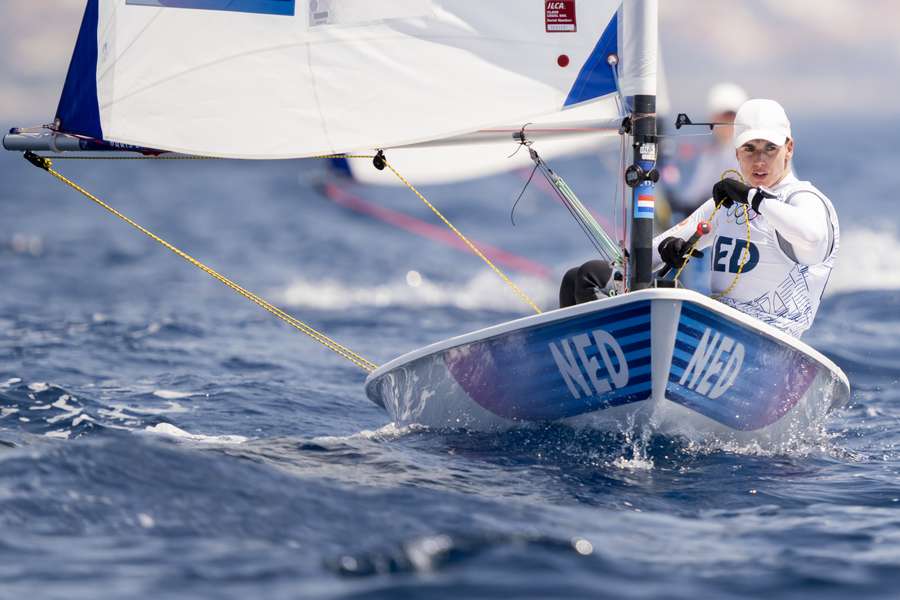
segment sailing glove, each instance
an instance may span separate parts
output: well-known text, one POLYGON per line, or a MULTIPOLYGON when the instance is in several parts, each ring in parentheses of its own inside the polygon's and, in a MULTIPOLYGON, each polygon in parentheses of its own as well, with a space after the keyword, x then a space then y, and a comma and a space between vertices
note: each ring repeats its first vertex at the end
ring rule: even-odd
POLYGON ((759 188, 752 188, 741 182, 735 179, 727 178, 716 183, 713 187, 712 195, 715 203, 729 209, 735 204, 747 205, 759 214, 759 208, 761 201, 765 198, 775 198, 775 196, 759 188))
MULTIPOLYGON (((688 242, 675 236, 671 236, 664 239, 658 246, 658 251, 661 259, 668 265, 673 268, 681 268, 684 264, 686 260, 685 256, 689 248, 688 242)), ((696 250, 691 250, 691 256, 702 258, 703 254, 696 250)))

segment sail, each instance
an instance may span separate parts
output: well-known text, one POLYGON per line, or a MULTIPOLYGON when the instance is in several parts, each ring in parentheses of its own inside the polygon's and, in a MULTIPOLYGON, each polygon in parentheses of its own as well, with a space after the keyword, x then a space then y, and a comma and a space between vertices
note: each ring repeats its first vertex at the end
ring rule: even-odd
POLYGON ((187 153, 240 158, 287 158, 409 144, 467 133, 499 124, 520 123, 614 94, 617 86, 606 58, 621 45, 616 0, 491 0, 394 0, 385 3, 366 0, 89 0, 57 114, 61 131, 114 142, 187 153))
MULTIPOLYGON (((469 135, 464 142, 456 138, 447 138, 423 145, 406 148, 393 148, 388 153, 389 160, 408 180, 420 185, 450 183, 534 166, 528 152, 521 150, 507 128, 507 136, 469 135)), ((529 119, 524 131, 544 159, 549 161, 569 155, 606 151, 617 147, 620 141, 619 130, 624 108, 615 93, 553 113, 529 119)), ((662 55, 657 64, 638 55, 645 48, 633 46, 627 49, 619 48, 620 63, 642 65, 642 69, 620 69, 622 84, 630 86, 631 91, 652 90, 652 82, 656 76, 656 104, 658 113, 665 114, 669 111, 669 93, 662 55)), ((404 184, 392 172, 376 170, 370 161, 349 159, 335 166, 361 183, 399 186, 404 184)), ((478 132, 486 134, 499 131, 494 127, 488 132, 478 132)), ((365 154, 375 153, 373 148, 365 154)))

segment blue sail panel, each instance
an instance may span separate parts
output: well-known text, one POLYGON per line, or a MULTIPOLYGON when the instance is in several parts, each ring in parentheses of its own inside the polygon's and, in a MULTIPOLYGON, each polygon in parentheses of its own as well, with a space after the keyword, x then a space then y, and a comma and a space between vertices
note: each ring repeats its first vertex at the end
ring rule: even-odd
POLYGON ((65 82, 56 115, 61 131, 91 137, 99 140, 103 138, 97 90, 98 28, 98 0, 88 0, 78 37, 65 82))
POLYGON ((293 16, 295 12, 295 0, 127 0, 126 4, 173 8, 187 8, 208 10, 229 11, 262 14, 293 16))
POLYGON ((566 98, 564 106, 569 106, 609 94, 616 91, 616 85, 611 66, 607 63, 608 55, 618 53, 618 23, 617 14, 614 14, 590 55, 582 67, 566 98))

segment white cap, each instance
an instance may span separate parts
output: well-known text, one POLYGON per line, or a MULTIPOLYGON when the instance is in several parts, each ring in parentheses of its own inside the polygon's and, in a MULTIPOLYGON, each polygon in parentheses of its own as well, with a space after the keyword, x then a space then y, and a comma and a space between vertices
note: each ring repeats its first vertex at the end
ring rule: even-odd
POLYGON ((747 101, 738 109, 734 123, 734 148, 739 148, 750 140, 763 139, 780 146, 784 144, 791 135, 790 123, 784 109, 778 102, 768 99, 752 99, 747 101))
POLYGON ((708 95, 708 103, 707 107, 710 114, 719 114, 727 112, 736 112, 741 105, 749 98, 744 89, 733 83, 719 83, 711 88, 708 95))

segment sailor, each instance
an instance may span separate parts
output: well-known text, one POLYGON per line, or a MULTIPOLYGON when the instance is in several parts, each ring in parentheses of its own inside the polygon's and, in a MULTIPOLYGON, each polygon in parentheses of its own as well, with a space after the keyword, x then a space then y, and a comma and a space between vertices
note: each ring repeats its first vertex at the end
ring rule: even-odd
POLYGON ((838 252, 840 235, 837 215, 829 199, 808 181, 801 181, 794 175, 791 162, 795 145, 789 120, 780 104, 770 99, 750 99, 740 106, 734 121, 733 144, 743 182, 729 178, 718 181, 713 187, 712 196, 685 220, 654 239, 654 267, 666 264, 679 269, 688 250, 686 240, 702 222, 710 222, 711 230, 698 241, 696 249, 711 248, 707 259, 711 270, 710 284, 712 296, 729 305, 797 337, 811 326, 838 252))

